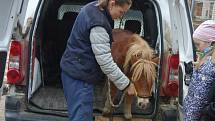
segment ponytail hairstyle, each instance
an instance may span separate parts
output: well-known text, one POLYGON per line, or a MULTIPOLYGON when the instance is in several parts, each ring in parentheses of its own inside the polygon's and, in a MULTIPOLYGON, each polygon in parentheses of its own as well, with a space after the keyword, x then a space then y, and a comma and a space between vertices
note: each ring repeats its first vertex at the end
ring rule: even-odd
MULTIPOLYGON (((132 0, 115 0, 116 5, 123 6, 125 4, 131 5, 132 4, 132 0)), ((98 6, 100 6, 102 8, 106 8, 108 6, 108 2, 111 0, 98 0, 98 6)))

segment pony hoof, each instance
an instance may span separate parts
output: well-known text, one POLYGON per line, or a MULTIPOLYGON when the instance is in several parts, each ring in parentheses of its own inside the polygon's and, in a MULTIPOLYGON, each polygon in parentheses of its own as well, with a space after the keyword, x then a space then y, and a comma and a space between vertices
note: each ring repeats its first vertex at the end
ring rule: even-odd
POLYGON ((108 117, 112 116, 112 112, 106 108, 104 108, 102 114, 104 117, 108 117))
POLYGON ((124 117, 124 121, 132 121, 132 118, 129 119, 125 118, 124 117))
POLYGON ((108 113, 104 112, 102 114, 103 117, 111 117, 112 115, 112 113, 108 113))
POLYGON ((124 115, 124 121, 132 121, 132 115, 126 115, 128 116, 124 115))

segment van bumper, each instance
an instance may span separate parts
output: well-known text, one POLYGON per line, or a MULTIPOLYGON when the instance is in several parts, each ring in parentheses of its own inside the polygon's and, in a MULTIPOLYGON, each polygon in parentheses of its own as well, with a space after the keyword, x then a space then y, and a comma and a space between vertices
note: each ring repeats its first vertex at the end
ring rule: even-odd
POLYGON ((28 112, 24 112, 8 111, 6 109, 5 114, 5 120, 8 121, 68 121, 68 118, 64 117, 57 116, 51 115, 40 114, 36 113, 28 112))
POLYGON ((65 117, 61 116, 42 113, 27 111, 26 107, 23 106, 27 104, 24 104, 23 96, 6 96, 5 103, 5 121, 68 121, 68 117, 65 117))

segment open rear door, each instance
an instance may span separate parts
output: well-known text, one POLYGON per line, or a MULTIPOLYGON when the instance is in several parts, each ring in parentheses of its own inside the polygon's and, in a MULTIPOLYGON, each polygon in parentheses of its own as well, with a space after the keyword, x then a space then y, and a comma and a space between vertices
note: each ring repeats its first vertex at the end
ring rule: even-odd
POLYGON ((14 30, 16 27, 19 20, 20 22, 19 18, 24 18, 27 6, 29 0, 1 0, 0 3, 0 86, 1 88, 4 77, 5 64, 6 64, 7 53, 9 46, 10 40, 11 42, 12 35, 14 32, 14 30))
POLYGON ((182 116, 183 110, 183 101, 185 97, 187 94, 188 88, 188 84, 192 75, 192 62, 194 61, 195 55, 195 49, 192 38, 193 30, 193 29, 190 12, 188 2, 187 0, 173 0, 169 0, 170 4, 170 11, 172 11, 172 15, 177 15, 175 16, 171 16, 171 18, 173 22, 172 24, 173 36, 178 44, 179 58, 180 58, 179 63, 179 104, 178 109, 180 113, 179 112, 179 116, 180 120, 183 120, 183 114, 182 116))

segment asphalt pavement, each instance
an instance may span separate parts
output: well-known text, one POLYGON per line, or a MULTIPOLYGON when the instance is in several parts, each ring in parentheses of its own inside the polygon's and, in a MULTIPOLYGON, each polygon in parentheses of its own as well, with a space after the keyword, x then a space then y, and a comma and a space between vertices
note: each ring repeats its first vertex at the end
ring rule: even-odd
POLYGON ((4 111, 5 103, 4 104, 5 100, 5 96, 1 96, 3 97, 0 97, 0 121, 5 121, 5 118, 4 113, 5 115, 4 111))

